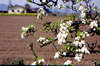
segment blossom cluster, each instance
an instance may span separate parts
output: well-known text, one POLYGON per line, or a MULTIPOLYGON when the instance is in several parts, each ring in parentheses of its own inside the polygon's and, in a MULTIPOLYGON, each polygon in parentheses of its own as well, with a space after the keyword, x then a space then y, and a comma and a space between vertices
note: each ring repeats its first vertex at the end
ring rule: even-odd
POLYGON ((75 37, 75 40, 78 40, 83 39, 89 36, 89 33, 85 31, 82 32, 78 31, 77 33, 77 37, 75 37))
POLYGON ((29 27, 22 27, 21 32, 22 30, 21 37, 22 39, 26 39, 26 38, 30 32, 34 32, 35 31, 35 27, 32 25, 27 26, 29 27))
POLYGON ((42 58, 32 63, 31 66, 36 65, 40 65, 46 61, 42 58))
POLYGON ((78 11, 79 9, 81 18, 84 18, 86 14, 85 13, 84 11, 86 10, 84 6, 82 4, 80 5, 78 11))
POLYGON ((62 53, 58 51, 58 52, 55 53, 54 59, 60 58, 60 56, 66 56, 66 52, 62 52, 62 53))
MULTIPOLYGON (((79 62, 80 62, 83 56, 83 54, 90 54, 90 52, 86 46, 86 44, 83 40, 83 44, 82 42, 82 41, 74 44, 80 44, 79 45, 79 47, 81 48, 76 49, 77 54, 76 52, 75 57, 74 59, 78 61, 79 62), (83 46, 82 47, 82 45, 83 45, 83 46)), ((77 45, 77 46, 78 46, 78 45, 77 45)))
MULTIPOLYGON (((62 52, 62 53, 58 51, 58 52, 55 53, 54 59, 60 58, 60 56, 66 56, 67 55, 66 52, 62 52)), ((73 62, 69 60, 68 60, 64 62, 64 65, 69 65, 73 62)))
POLYGON ((80 19, 82 22, 82 24, 87 24, 87 20, 88 21, 86 18, 88 9, 86 8, 81 4, 80 5, 78 9, 80 12, 80 16, 79 14, 80 19))
POLYGON ((41 8, 38 10, 37 19, 42 19, 42 18, 46 13, 46 11, 42 8, 41 8))
POLYGON ((69 34, 69 27, 71 26, 72 22, 73 21, 67 21, 60 24, 60 30, 59 28, 60 31, 57 36, 59 46, 60 45, 64 43, 66 43, 66 39, 69 34))
POLYGON ((98 22, 95 20, 90 23, 90 28, 94 30, 95 31, 98 26, 98 22))
POLYGON ((44 37, 40 37, 37 41, 42 44, 41 45, 41 46, 45 45, 51 42, 49 41, 51 40, 49 40, 44 37))
POLYGON ((83 56, 83 54, 86 54, 84 53, 89 54, 90 54, 90 53, 87 47, 87 42, 86 44, 85 40, 82 39, 89 36, 88 32, 83 31, 85 32, 80 32, 78 36, 74 38, 76 39, 74 40, 73 45, 74 43, 76 47, 80 47, 76 49, 77 54, 75 54, 75 58, 74 59, 78 61, 79 62, 80 62, 83 56))
POLYGON ((72 64, 72 61, 68 60, 64 63, 64 65, 68 65, 72 64))

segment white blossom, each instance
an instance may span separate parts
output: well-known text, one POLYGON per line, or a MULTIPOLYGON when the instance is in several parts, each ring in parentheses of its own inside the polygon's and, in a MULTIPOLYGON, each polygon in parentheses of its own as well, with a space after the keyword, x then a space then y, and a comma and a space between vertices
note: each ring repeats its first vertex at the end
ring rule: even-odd
POLYGON ((63 52, 63 55, 66 56, 66 52, 63 52))
POLYGON ((58 33, 57 37, 58 39, 58 44, 61 45, 62 43, 66 43, 66 42, 65 38, 68 36, 65 34, 61 34, 61 35, 60 37, 58 33))
POLYGON ((63 27, 63 24, 61 22, 60 27, 63 27))
POLYGON ((57 35, 57 38, 61 38, 61 33, 60 31, 57 35))
POLYGON ((80 46, 81 47, 86 44, 84 40, 80 40, 82 41, 75 41, 72 43, 76 45, 74 46, 80 46))
POLYGON ((45 38, 43 37, 41 37, 36 41, 40 42, 45 40, 45 38))
POLYGON ((85 17, 86 13, 85 14, 84 12, 80 14, 81 19, 85 17))
POLYGON ((76 52, 81 52, 81 49, 76 49, 76 52))
POLYGON ((38 59, 38 63, 42 63, 46 61, 44 59, 40 59, 39 61, 38 59))
POLYGON ((93 28, 93 31, 96 31, 96 28, 93 28))
POLYGON ((78 45, 79 47, 83 47, 81 46, 83 45, 80 41, 78 45))
POLYGON ((42 8, 41 8, 37 11, 40 11, 38 12, 44 15, 46 14, 46 11, 42 8))
POLYGON ((59 46, 60 45, 63 43, 66 43, 66 40, 65 40, 68 35, 67 31, 66 33, 62 32, 59 32, 57 36, 59 46))
POLYGON ((21 38, 25 40, 25 39, 27 35, 25 32, 22 32, 21 34, 21 38))
POLYGON ((94 21, 90 23, 90 27, 93 28, 94 27, 98 27, 97 21, 95 19, 94 21))
POLYGON ((79 41, 81 37, 80 36, 76 36, 78 37, 75 37, 75 40, 79 41))
POLYGON ((58 38, 58 45, 62 45, 62 40, 59 40, 58 38))
POLYGON ((87 23, 84 21, 83 21, 85 16, 86 16, 85 10, 86 12, 85 6, 84 8, 81 4, 79 8, 80 14, 80 19, 81 19, 83 24, 87 23))
POLYGON ((81 52, 85 53, 90 54, 90 53, 86 46, 84 46, 83 48, 82 46, 81 52))
POLYGON ((83 54, 76 54, 74 59, 78 61, 79 63, 81 61, 83 54))
POLYGON ((36 65, 37 65, 38 62, 39 64, 44 62, 46 61, 42 58, 43 59, 39 59, 39 60, 32 63, 31 66, 36 65))
POLYGON ((86 44, 84 40, 81 40, 81 44, 86 44))
POLYGON ((84 7, 82 5, 79 7, 79 11, 85 10, 84 9, 84 7))
POLYGON ((43 40, 42 44, 46 44, 45 40, 44 42, 43 40))
POLYGON ((28 27, 22 27, 22 31, 28 31, 28 27))
POLYGON ((31 66, 36 65, 37 62, 36 61, 32 63, 31 66))
POLYGON ((50 42, 47 38, 46 41, 46 43, 49 43, 50 42))
POLYGON ((66 31, 66 33, 62 33, 62 37, 65 38, 69 35, 68 34, 66 31))
POLYGON ((69 21, 65 22, 67 23, 62 23, 60 25, 60 30, 59 28, 60 31, 57 36, 58 42, 59 45, 63 45, 61 44, 66 43, 66 39, 69 34, 68 26, 69 27, 68 25, 69 24, 70 26, 72 23, 72 21, 69 21), (68 23, 66 22, 68 22, 69 23, 67 24, 68 23))
POLYGON ((81 49, 77 49, 76 52, 80 52, 90 54, 90 53, 86 46, 82 47, 81 49))
POLYGON ((42 17, 41 13, 38 13, 37 15, 37 19, 43 18, 42 17))
POLYGON ((78 46, 79 45, 79 41, 75 41, 72 43, 76 45, 74 46, 78 46))
POLYGON ((66 43, 66 40, 62 37, 63 38, 58 38, 58 44, 61 45, 63 44, 61 43, 66 43))
POLYGON ((50 41, 47 39, 43 41, 42 44, 48 44, 50 41))
POLYGON ((81 38, 84 38, 89 36, 89 33, 84 31, 85 32, 81 32, 80 34, 81 38))
POLYGON ((85 33, 88 38, 89 34, 88 31, 87 33, 86 31, 85 33))
POLYGON ((40 37, 37 41, 44 45, 45 44, 47 44, 51 41, 43 37, 40 37))
POLYGON ((62 42, 62 43, 66 43, 66 41, 63 37, 62 42))
POLYGON ((81 47, 86 44, 84 40, 81 40, 79 43, 80 48, 81 47))
POLYGON ((63 26, 67 25, 65 24, 67 23, 62 23, 63 26))
POLYGON ((43 0, 41 1, 45 3, 46 1, 47 0, 43 0))
POLYGON ((65 65, 69 65, 73 62, 69 60, 68 60, 63 64, 65 65))
POLYGON ((63 25, 60 29, 60 31, 66 30, 68 29, 64 26, 63 25))
POLYGON ((55 59, 59 58, 60 54, 60 52, 56 52, 54 58, 55 59))
POLYGON ((66 21, 66 22, 70 27, 72 25, 72 21, 66 21))
POLYGON ((86 24, 86 20, 84 19, 82 19, 82 23, 85 24, 86 24))

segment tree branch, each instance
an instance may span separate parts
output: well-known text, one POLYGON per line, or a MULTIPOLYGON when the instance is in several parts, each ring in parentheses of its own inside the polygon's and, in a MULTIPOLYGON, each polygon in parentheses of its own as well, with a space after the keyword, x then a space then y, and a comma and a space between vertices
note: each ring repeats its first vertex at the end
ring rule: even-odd
POLYGON ((41 3, 40 4, 35 2, 34 0, 31 2, 39 6, 43 6, 44 10, 49 13, 51 13, 51 11, 45 7, 49 7, 48 4, 49 3, 51 2, 55 4, 53 5, 56 6, 58 1, 58 0, 55 1, 51 0, 46 0, 46 3, 42 2, 42 0, 40 0, 41 3))
POLYGON ((31 2, 37 5, 41 6, 43 5, 35 2, 34 1, 34 0, 31 2))

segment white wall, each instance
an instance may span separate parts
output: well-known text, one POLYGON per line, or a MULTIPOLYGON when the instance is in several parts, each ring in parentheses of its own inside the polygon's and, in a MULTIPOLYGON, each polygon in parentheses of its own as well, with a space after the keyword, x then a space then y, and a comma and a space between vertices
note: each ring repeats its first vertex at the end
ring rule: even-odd
POLYGON ((19 14, 23 12, 23 10, 26 14, 26 10, 24 8, 18 7, 11 7, 13 8, 9 8, 8 11, 9 14, 19 14), (14 12, 11 11, 14 10, 14 12), (18 11, 19 9, 19 13, 18 11))

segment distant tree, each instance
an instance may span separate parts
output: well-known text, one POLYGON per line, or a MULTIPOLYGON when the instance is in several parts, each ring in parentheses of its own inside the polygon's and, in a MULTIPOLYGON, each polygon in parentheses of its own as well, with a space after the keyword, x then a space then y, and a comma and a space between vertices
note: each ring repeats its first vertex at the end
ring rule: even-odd
POLYGON ((29 4, 25 4, 26 11, 27 13, 31 13, 32 12, 31 8, 29 4))

